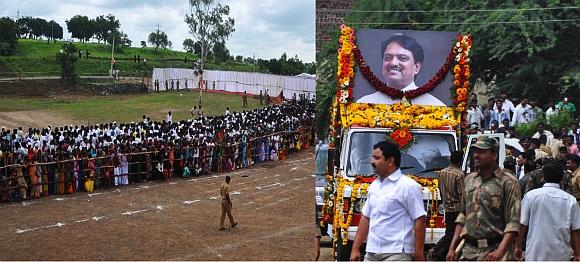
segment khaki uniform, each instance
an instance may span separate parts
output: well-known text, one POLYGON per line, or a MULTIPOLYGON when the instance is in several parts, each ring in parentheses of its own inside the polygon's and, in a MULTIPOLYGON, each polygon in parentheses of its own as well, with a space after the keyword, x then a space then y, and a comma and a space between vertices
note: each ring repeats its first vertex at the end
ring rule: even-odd
MULTIPOLYGON (((529 178, 526 183, 525 192, 526 193, 534 189, 541 188, 544 184, 544 180, 543 173, 542 169, 538 169, 529 173, 529 178)), ((574 193, 573 180, 572 173, 565 169, 562 179, 560 183, 560 188, 566 192, 570 194, 575 196, 574 193)))
POLYGON ((576 199, 579 204, 580 204, 580 167, 576 169, 573 174, 570 175, 571 179, 572 193, 571 193, 576 199))
POLYGON ((222 198, 221 203, 221 213, 220 224, 220 228, 224 228, 225 217, 227 213, 227 215, 230 221, 230 226, 233 227, 235 223, 235 219, 231 213, 232 204, 230 199, 229 201, 229 184, 223 182, 220 189, 220 193, 222 198))
MULTIPOLYGON (((519 231, 519 227, 521 196, 521 190, 517 179, 507 171, 497 168, 492 176, 484 180, 477 172, 469 175, 465 178, 466 208, 458 217, 456 222, 465 225, 460 235, 466 241, 460 260, 485 260, 486 256, 498 247, 503 237, 504 233, 519 231)), ((510 248, 502 260, 513 260, 513 248, 510 248)))

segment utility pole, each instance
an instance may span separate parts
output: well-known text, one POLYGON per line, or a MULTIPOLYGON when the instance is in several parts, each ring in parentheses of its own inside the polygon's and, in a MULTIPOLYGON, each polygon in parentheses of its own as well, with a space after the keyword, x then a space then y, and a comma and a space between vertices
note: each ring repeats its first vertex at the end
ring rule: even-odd
POLYGON ((111 78, 113 78, 113 72, 114 56, 114 52, 115 38, 113 34, 114 33, 113 31, 109 31, 110 35, 112 38, 112 47, 111 60, 110 77, 111 78))

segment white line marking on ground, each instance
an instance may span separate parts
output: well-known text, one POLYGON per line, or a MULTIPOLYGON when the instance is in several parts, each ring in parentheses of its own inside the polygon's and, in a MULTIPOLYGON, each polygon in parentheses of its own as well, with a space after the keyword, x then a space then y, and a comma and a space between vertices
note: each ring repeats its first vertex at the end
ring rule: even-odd
POLYGON ((89 197, 92 197, 96 195, 100 195, 104 193, 91 193, 93 194, 88 194, 89 197))
POLYGON ((80 223, 85 222, 91 220, 89 219, 85 219, 81 220, 73 221, 76 223, 80 223))
POLYGON ((183 201, 182 203, 186 205, 189 205, 193 203, 201 201, 202 200, 195 200, 191 201, 183 201))
POLYGON ((208 199, 213 200, 217 199, 218 198, 214 196, 215 197, 211 197, 208 199))
POLYGON ((26 207, 33 204, 37 203, 41 203, 43 201, 32 201, 28 202, 22 202, 22 206, 26 207))
POLYGON ((229 194, 234 195, 240 195, 241 193, 242 192, 235 191, 229 194))
POLYGON ((128 211, 124 213, 121 214, 123 215, 131 215, 144 212, 146 212, 149 210, 138 210, 136 211, 128 211))

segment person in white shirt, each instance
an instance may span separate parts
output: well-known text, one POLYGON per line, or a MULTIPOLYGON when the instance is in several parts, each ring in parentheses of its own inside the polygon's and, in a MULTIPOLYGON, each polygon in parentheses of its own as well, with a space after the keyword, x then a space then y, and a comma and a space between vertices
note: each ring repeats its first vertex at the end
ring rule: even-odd
POLYGON ((426 213, 424 207, 421 187, 417 182, 402 174, 400 169, 401 153, 397 145, 387 141, 381 141, 373 146, 372 165, 378 177, 369 185, 367 201, 363 208, 361 218, 351 252, 350 261, 359 261, 361 258, 360 245, 367 240, 365 261, 388 260, 406 261, 417 260, 424 260, 425 220, 426 213))
POLYGON ((172 123, 172 113, 170 110, 166 116, 165 121, 169 123, 172 123))
MULTIPOLYGON (((520 236, 523 236, 527 228, 528 232, 526 242, 526 246, 525 261, 540 261, 544 260, 559 261, 570 261, 570 243, 574 244, 572 248, 574 256, 574 261, 580 260, 580 209, 574 197, 563 190, 561 190, 559 184, 563 178, 564 168, 558 161, 552 161, 545 164, 542 170, 545 182, 542 188, 532 190, 525 194, 521 204, 520 229, 520 236)), ((515 255, 518 260, 522 259, 521 239, 515 243, 515 255)))
MULTIPOLYGON (((423 49, 414 38, 405 35, 395 34, 382 44, 383 61, 382 72, 385 82, 387 86, 404 91, 410 91, 418 88, 414 81, 420 70, 424 59, 424 53, 423 49)), ((394 99, 378 90, 377 92, 358 98, 357 103, 392 104, 402 101, 399 99, 394 99)), ((412 104, 421 105, 428 105, 445 106, 445 104, 437 98, 430 94, 426 93, 415 98, 409 100, 412 104)))
MULTIPOLYGON (((501 109, 506 112, 507 112, 508 120, 509 118, 511 122, 511 114, 515 113, 515 109, 514 105, 507 97, 507 93, 506 91, 502 91, 500 97, 502 98, 497 100, 502 101, 502 105, 501 109)), ((497 105, 493 108, 497 110, 498 109, 497 105)))
POLYGON ((524 123, 528 123, 528 111, 531 107, 528 103, 528 99, 526 98, 521 98, 521 103, 516 106, 515 110, 511 124, 511 126, 514 126, 518 124, 524 123))
POLYGON ((550 119, 555 116, 558 115, 559 111, 557 107, 555 106, 555 102, 552 100, 551 100, 548 105, 548 108, 545 113, 547 122, 550 123, 550 119))
POLYGON ((477 104, 477 100, 471 100, 469 109, 467 111, 467 124, 471 125, 471 124, 475 123, 479 126, 481 125, 481 121, 483 118, 483 114, 481 110, 477 104))
POLYGON ((551 132, 544 129, 545 127, 543 123, 538 123, 537 126, 537 132, 531 137, 533 138, 537 138, 539 139, 541 134, 545 134, 547 139, 546 144, 546 146, 551 148, 553 143, 554 143, 554 136, 551 132))

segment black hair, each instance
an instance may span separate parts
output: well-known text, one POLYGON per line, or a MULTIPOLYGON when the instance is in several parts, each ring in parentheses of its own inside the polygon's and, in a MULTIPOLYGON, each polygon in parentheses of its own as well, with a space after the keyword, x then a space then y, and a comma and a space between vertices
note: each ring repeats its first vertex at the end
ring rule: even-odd
POLYGON ((423 63, 424 57, 424 52, 422 46, 413 38, 409 36, 401 34, 395 34, 385 41, 382 42, 381 47, 382 53, 381 51, 381 56, 383 55, 385 50, 388 46, 390 44, 394 42, 398 44, 403 48, 410 51, 413 55, 414 63, 423 63))
POLYGON ((563 166, 560 162, 556 161, 547 161, 542 170, 543 171, 544 181, 547 183, 560 183, 562 179, 564 171, 564 167, 563 166))
POLYGON ((463 157, 463 151, 459 150, 460 151, 454 151, 451 153, 450 160, 451 164, 456 165, 454 166, 460 167, 462 163, 463 157))
POLYGON ((572 161, 576 163, 576 165, 580 165, 580 156, 579 156, 575 154, 567 154, 566 156, 566 160, 568 160, 572 161))
POLYGON ((386 160, 391 157, 395 158, 394 159, 395 165, 400 168, 401 158, 401 154, 400 150, 398 146, 392 142, 388 141, 381 141, 379 142, 373 146, 373 149, 380 149, 385 159, 386 160))

